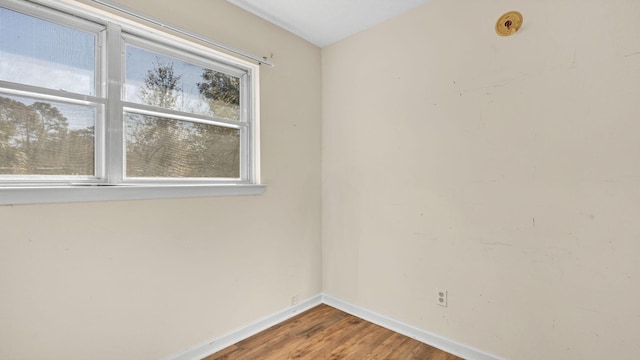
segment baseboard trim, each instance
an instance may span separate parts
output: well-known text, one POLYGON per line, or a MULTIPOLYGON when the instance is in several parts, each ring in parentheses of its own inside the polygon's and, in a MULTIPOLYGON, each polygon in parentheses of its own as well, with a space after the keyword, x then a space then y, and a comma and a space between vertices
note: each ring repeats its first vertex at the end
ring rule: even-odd
POLYGON ((468 360, 505 360, 498 357, 446 338, 400 322, 327 294, 319 294, 315 296, 265 318, 238 329, 226 335, 195 347, 184 352, 171 356, 167 360, 199 360, 282 322, 296 315, 323 303, 372 323, 378 325, 468 360))
POLYGON ((374 312, 355 305, 330 295, 326 294, 322 294, 322 303, 330 306, 375 324, 391 330, 442 350, 468 360, 505 360, 482 351, 443 337, 417 328, 389 318, 374 312))
POLYGON ((200 345, 181 353, 172 356, 167 359, 171 360, 199 360, 258 333, 282 322, 300 313, 310 309, 322 303, 322 295, 319 294, 315 296, 279 312, 243 327, 221 337, 200 345))

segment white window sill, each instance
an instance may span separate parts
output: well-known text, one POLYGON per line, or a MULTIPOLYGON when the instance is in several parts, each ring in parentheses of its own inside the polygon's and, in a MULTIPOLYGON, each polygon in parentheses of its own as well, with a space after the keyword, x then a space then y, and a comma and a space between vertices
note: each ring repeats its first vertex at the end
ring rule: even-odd
POLYGON ((31 204, 105 201, 183 198, 226 196, 259 195, 265 191, 267 185, 243 184, 205 185, 197 185, 126 185, 104 186, 52 186, 30 187, 0 187, 0 205, 31 204))

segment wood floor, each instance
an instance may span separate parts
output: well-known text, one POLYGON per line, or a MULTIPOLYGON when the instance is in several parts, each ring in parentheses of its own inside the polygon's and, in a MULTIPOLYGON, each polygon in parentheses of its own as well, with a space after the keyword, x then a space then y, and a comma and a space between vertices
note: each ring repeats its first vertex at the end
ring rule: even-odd
POLYGON ((385 359, 398 360, 412 359, 427 360, 460 360, 460 358, 353 316, 326 305, 320 305, 254 336, 220 351, 203 360, 276 360, 293 359, 316 360, 381 360, 385 359))

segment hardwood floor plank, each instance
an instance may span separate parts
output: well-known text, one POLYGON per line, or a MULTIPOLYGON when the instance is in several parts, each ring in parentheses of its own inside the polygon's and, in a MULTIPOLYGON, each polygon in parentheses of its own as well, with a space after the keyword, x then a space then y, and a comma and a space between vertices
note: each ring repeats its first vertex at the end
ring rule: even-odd
POLYGON ((395 359, 397 352, 403 347, 408 345, 412 340, 412 339, 397 333, 392 333, 381 345, 371 350, 371 359, 381 360, 382 359, 395 359))
MULTIPOLYGON (((224 351, 223 355, 230 354, 234 356, 222 357, 219 359, 228 359, 253 358, 258 355, 262 358, 266 358, 272 353, 277 353, 285 344, 289 347, 296 346, 299 340, 299 335, 305 336, 304 331, 309 332, 314 331, 321 331, 339 318, 343 318, 346 314, 337 314, 329 309, 320 309, 316 312, 308 311, 280 324, 274 326, 269 329, 270 336, 254 336, 239 343, 233 346, 236 348, 230 352, 224 351), (308 324, 315 324, 312 328, 300 326, 300 324, 308 324)), ((223 353, 220 352, 215 355, 223 353)))
POLYGON ((332 351, 350 338, 352 334, 344 329, 351 329, 354 331, 361 331, 365 329, 366 324, 363 320, 352 317, 345 313, 343 318, 327 327, 321 333, 317 333, 314 338, 305 339, 305 343, 296 350, 292 359, 329 359, 332 351))
POLYGON ((320 305, 251 337, 211 355, 203 360, 283 360, 288 359, 311 360, 421 360, 462 360, 460 358, 384 328, 326 305, 320 305))

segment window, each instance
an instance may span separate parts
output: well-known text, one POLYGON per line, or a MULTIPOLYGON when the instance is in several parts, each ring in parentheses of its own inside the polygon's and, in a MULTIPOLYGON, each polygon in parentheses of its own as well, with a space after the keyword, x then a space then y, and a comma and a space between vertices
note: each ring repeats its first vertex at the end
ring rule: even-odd
POLYGON ((219 195, 224 194, 253 194, 262 192, 257 173, 257 66, 222 54, 168 34, 160 34, 113 20, 97 20, 89 13, 81 17, 20 1, 1 1, 0 6, 0 204, 19 203, 219 195))
POLYGON ((0 175, 3 182, 67 181, 72 180, 97 179, 95 151, 96 125, 104 104, 104 96, 100 90, 101 74, 95 70, 100 66, 99 44, 102 40, 100 33, 101 27, 88 23, 74 21, 65 26, 0 7, 0 133, 0 175))

